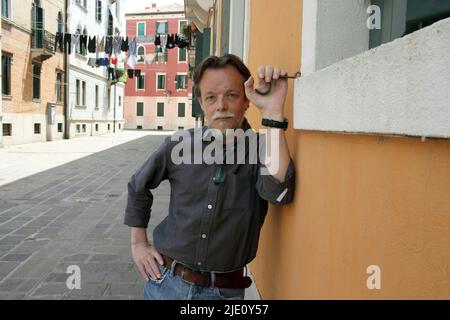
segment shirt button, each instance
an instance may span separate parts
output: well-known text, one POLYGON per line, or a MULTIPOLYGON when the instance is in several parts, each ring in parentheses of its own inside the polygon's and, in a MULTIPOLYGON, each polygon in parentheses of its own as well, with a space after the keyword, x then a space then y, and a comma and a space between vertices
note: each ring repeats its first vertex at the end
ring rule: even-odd
POLYGON ((210 203, 207 207, 208 209, 212 209, 212 205, 210 203))
POLYGON ((207 237, 206 234, 202 234, 202 238, 205 239, 207 237))

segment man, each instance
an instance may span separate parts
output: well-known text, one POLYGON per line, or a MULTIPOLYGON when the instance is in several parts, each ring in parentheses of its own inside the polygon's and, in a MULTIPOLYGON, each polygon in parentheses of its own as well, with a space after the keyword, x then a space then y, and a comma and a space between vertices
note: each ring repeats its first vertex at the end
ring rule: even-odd
POLYGON ((225 148, 236 145, 236 139, 227 139, 229 129, 251 129, 244 115, 250 102, 258 107, 267 126, 266 144, 275 142, 278 148, 273 166, 259 163, 219 163, 207 164, 175 163, 173 152, 178 142, 169 138, 158 148, 132 177, 128 185, 128 199, 125 216, 125 224, 131 227, 131 246, 133 258, 141 274, 147 282, 144 289, 144 299, 243 299, 245 288, 250 286, 251 280, 244 272, 244 268, 256 255, 260 231, 270 202, 276 205, 283 205, 292 201, 294 190, 294 169, 282 127, 286 128, 287 123, 284 118, 283 111, 287 88, 287 80, 279 77, 286 75, 286 71, 268 66, 258 68, 258 88, 270 85, 270 92, 261 96, 254 87, 254 81, 248 69, 237 56, 229 54, 222 57, 211 56, 207 58, 196 68, 193 78, 195 95, 200 103, 209 127, 188 130, 189 136, 197 142, 196 133, 201 132, 200 145, 203 151, 211 142, 204 138, 209 129, 221 130, 225 138, 225 148), (153 197, 149 190, 157 187, 165 179, 170 180, 171 194, 168 216, 155 228, 153 236, 154 243, 150 246, 146 233, 153 197), (262 174, 264 168, 268 174, 262 174))

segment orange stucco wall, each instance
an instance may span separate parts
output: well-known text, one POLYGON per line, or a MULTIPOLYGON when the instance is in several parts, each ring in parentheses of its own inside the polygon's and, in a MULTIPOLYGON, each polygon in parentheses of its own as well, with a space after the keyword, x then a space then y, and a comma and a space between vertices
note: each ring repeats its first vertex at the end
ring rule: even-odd
MULTIPOLYGON (((418 138, 374 136, 302 131, 292 129, 293 84, 291 81, 285 110, 291 124, 286 136, 297 171, 297 187, 294 204, 281 208, 271 207, 263 229, 257 257, 251 265, 257 287, 263 299, 299 299, 322 298, 328 299, 363 298, 377 299, 420 298, 450 298, 450 140, 427 140, 423 142, 418 138), (365 284, 369 275, 365 272, 369 265, 378 265, 381 269, 381 290, 369 290, 365 284)), ((248 66, 255 76, 258 65, 269 64, 282 67, 293 73, 299 69, 301 53, 301 1, 289 1, 289 5, 281 6, 279 2, 268 0, 251 0, 248 66)), ((247 115, 254 128, 260 123, 259 112, 252 106, 247 115)))

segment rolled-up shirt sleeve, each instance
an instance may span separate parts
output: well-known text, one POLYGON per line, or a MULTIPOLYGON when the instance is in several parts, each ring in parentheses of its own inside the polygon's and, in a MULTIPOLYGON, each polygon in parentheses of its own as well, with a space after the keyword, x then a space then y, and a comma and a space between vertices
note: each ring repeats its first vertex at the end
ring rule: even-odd
POLYGON ((153 153, 150 156, 146 161, 131 177, 128 183, 128 194, 127 203, 125 211, 124 224, 133 227, 147 228, 150 217, 153 200, 153 195, 150 190, 158 187, 161 182, 167 178, 167 169, 170 158, 168 157, 169 139, 166 139, 164 143, 153 153))
POLYGON ((271 175, 265 174, 261 174, 261 170, 265 167, 261 167, 260 170, 257 181, 257 189, 260 196, 265 200, 275 205, 284 205, 292 202, 294 196, 295 186, 295 167, 293 162, 291 158, 288 168, 286 172, 284 181, 281 182, 271 175))

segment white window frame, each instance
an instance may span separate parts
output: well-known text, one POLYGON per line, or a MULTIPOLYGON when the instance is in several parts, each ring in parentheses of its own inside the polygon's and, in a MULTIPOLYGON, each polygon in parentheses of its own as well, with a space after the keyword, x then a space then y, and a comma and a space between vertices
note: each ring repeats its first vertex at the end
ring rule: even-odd
POLYGON ((166 29, 167 32, 162 34, 167 34, 168 34, 169 31, 168 31, 169 29, 168 20, 156 20, 155 23, 155 34, 161 34, 161 33, 156 32, 158 31, 156 26, 157 22, 158 24, 163 23, 167 23, 167 31, 166 29))
POLYGON ((141 22, 136 22, 136 37, 139 37, 140 36, 139 33, 139 24, 144 24, 144 34, 142 36, 146 36, 146 22, 144 21, 145 22, 139 21, 141 22))
POLYGON ((87 88, 86 81, 82 80, 83 79, 76 78, 76 106, 79 107, 86 107, 86 90, 87 88), (83 82, 84 84, 84 89, 83 86, 83 82))
POLYGON ((165 72, 159 72, 157 73, 156 74, 156 83, 155 85, 156 91, 166 91, 167 85, 167 76, 165 72), (164 87, 163 89, 159 89, 158 86, 158 77, 161 75, 165 76, 164 77, 164 87))
POLYGON ((175 90, 179 91, 186 91, 188 89, 189 83, 188 73, 186 72, 177 72, 176 76, 185 76, 187 77, 186 88, 179 88, 175 90))
POLYGON ((101 0, 95 0, 95 20, 98 22, 102 22, 103 18, 103 1, 101 0), (98 19, 98 9, 99 11, 98 3, 102 4, 101 5, 100 10, 100 19, 98 19))
POLYGON ((141 75, 139 75, 143 77, 143 85, 144 83, 143 89, 139 89, 138 86, 138 81, 136 78, 136 91, 145 91, 145 82, 146 80, 145 73, 141 72, 141 75))
POLYGON ((188 52, 187 47, 183 48, 177 48, 177 63, 180 64, 187 64, 189 59, 188 58, 188 52), (180 56, 180 50, 185 50, 186 52, 186 60, 184 61, 179 60, 180 56))
POLYGON ((13 14, 14 0, 8 0, 8 12, 7 17, 4 17, 2 16, 3 19, 7 19, 8 20, 13 21, 13 14))
POLYGON ((178 33, 181 33, 181 23, 184 22, 186 22, 189 26, 188 20, 182 19, 178 21, 178 33))
POLYGON ((136 50, 137 58, 138 56, 137 63, 145 63, 146 49, 144 45, 139 45, 136 50), (143 59, 143 61, 139 61, 139 57, 142 56, 137 53, 139 53, 139 49, 142 48, 144 49, 144 54, 142 55, 143 59))

